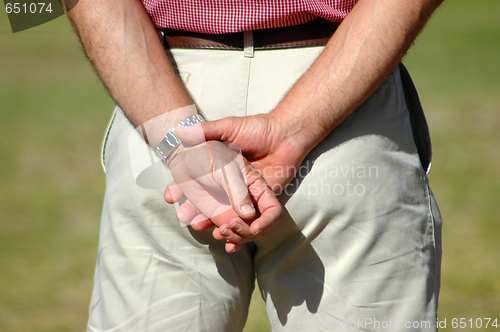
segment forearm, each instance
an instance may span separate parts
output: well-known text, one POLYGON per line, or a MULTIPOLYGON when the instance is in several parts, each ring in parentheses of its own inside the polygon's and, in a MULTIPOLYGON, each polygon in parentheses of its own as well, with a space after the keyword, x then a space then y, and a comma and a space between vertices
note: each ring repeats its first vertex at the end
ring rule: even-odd
POLYGON ((280 128, 279 132, 285 132, 284 138, 301 150, 302 155, 306 154, 361 105, 378 87, 400 61, 433 12, 443 0, 386 0, 382 1, 372 0, 360 0, 348 16, 339 27, 322 53, 308 71, 302 76, 276 108, 270 114, 276 124, 286 128, 280 128))
MULTIPOLYGON (((136 0, 84 0, 67 13, 72 22, 86 52, 95 69, 114 99, 131 121, 138 126, 169 111, 175 110, 193 103, 166 55, 154 26, 140 1, 136 0)), ((148 130, 148 138, 151 145, 155 146, 169 129, 194 114, 185 114, 181 112, 172 112, 166 116, 160 117, 161 121, 149 121, 151 126, 148 130)))

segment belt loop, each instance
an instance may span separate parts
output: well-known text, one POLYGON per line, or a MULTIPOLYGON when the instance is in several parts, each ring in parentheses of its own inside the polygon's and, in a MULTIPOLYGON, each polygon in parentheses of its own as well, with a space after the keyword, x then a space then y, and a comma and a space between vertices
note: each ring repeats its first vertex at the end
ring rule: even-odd
POLYGON ((253 35, 253 31, 249 30, 251 31, 245 31, 243 32, 244 42, 244 56, 247 57, 253 58, 254 56, 254 50, 253 35))

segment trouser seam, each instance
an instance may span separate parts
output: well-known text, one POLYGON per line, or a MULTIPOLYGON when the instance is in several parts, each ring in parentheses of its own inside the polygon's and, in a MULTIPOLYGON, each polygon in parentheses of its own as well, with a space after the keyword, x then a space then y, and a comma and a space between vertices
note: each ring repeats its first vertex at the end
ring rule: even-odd
POLYGON ((247 61, 248 61, 246 82, 245 93, 244 112, 244 116, 247 116, 248 114, 248 110, 249 94, 249 90, 251 74, 251 66, 252 58, 245 57, 244 59, 247 61))
POLYGON ((435 289, 434 289, 436 296, 436 306, 437 304, 437 297, 439 293, 440 285, 440 265, 441 257, 439 256, 440 246, 438 246, 438 242, 437 237, 438 235, 435 215, 433 207, 433 195, 431 190, 429 184, 427 176, 423 176, 424 181, 428 212, 428 218, 430 218, 432 229, 432 247, 433 251, 431 256, 433 260, 432 268, 433 268, 432 274, 435 279, 435 289))

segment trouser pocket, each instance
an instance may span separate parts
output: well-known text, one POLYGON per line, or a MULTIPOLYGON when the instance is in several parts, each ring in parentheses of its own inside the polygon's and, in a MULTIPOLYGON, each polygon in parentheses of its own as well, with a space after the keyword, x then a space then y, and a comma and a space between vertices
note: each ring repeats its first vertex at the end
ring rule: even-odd
POLYGON ((106 168, 105 164, 106 158, 106 148, 109 137, 116 115, 118 108, 118 106, 116 106, 114 111, 110 120, 104 136, 101 151, 101 163, 104 171, 106 174, 106 168))

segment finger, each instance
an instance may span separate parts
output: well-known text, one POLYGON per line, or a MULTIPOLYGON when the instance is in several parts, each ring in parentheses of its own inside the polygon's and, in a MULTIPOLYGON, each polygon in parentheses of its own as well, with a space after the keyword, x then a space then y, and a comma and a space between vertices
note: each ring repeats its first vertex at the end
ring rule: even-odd
POLYGON ((201 123, 198 123, 193 125, 185 127, 179 127, 179 126, 175 129, 175 133, 176 137, 185 143, 195 145, 193 144, 198 144, 205 141, 205 138, 203 129, 201 123))
POLYGON ((242 244, 236 244, 228 241, 225 246, 226 251, 229 253, 233 253, 238 251, 242 248, 242 244))
MULTIPOLYGON (((218 228, 216 228, 217 231, 220 227, 222 232, 225 228, 229 228, 232 232, 236 234, 242 238, 248 238, 249 240, 245 241, 238 239, 238 243, 248 242, 253 240, 256 237, 251 233, 249 223, 250 223, 240 218, 232 208, 231 208, 225 212, 215 216, 210 219, 218 228)), ((214 233, 214 238, 219 239, 226 239, 228 238, 220 234, 222 233, 214 233)), ((232 239, 236 241, 236 238, 230 238, 232 239)))
POLYGON ((214 238, 218 240, 225 240, 231 242, 235 244, 241 244, 253 241, 255 237, 254 236, 248 237, 243 237, 237 233, 232 230, 231 228, 226 225, 222 225, 213 230, 213 234, 214 238))
POLYGON ((197 144, 206 140, 215 140, 230 141, 233 132, 237 131, 240 126, 241 119, 234 117, 228 117, 218 120, 199 123, 188 127, 178 127, 175 132, 176 136, 185 143, 192 144, 197 144))
POLYGON ((238 132, 241 127, 242 122, 244 118, 238 117, 226 117, 215 121, 203 122, 201 124, 205 140, 219 140, 227 142, 232 142, 231 138, 235 132, 238 132))
MULTIPOLYGON (((248 191, 247 183, 245 181, 246 174, 241 174, 245 171, 245 167, 239 167, 237 159, 242 158, 241 154, 237 158, 227 165, 221 168, 221 171, 224 179, 225 187, 224 187, 233 208, 240 217, 245 220, 252 220, 256 215, 256 211, 251 197, 248 191)), ((243 163, 243 160, 238 162, 243 163)))
POLYGON ((183 203, 177 211, 177 217, 180 222, 190 224, 193 229, 197 231, 204 231, 214 226, 212 222, 195 207, 193 205, 188 199, 185 203, 183 203))
POLYGON ((179 187, 175 181, 172 181, 167 187, 164 194, 164 198, 167 203, 172 204, 181 200, 184 196, 184 195, 180 187, 179 187))
POLYGON ((256 202, 260 215, 256 220, 254 220, 250 226, 250 232, 254 235, 263 235, 270 231, 274 225, 281 221, 283 214, 283 209, 277 198, 264 180, 260 179, 252 184, 249 188, 253 198, 256 202))
POLYGON ((199 214, 199 215, 195 217, 191 223, 191 226, 194 230, 199 231, 204 231, 209 229, 213 227, 214 225, 205 215, 201 214, 199 214))
POLYGON ((200 211, 189 201, 184 202, 179 208, 176 213, 177 218, 180 222, 185 223, 187 224, 192 222, 199 214, 200 216, 200 211))
POLYGON ((220 234, 219 228, 217 225, 212 232, 213 237, 217 240, 225 240, 224 236, 220 234))

